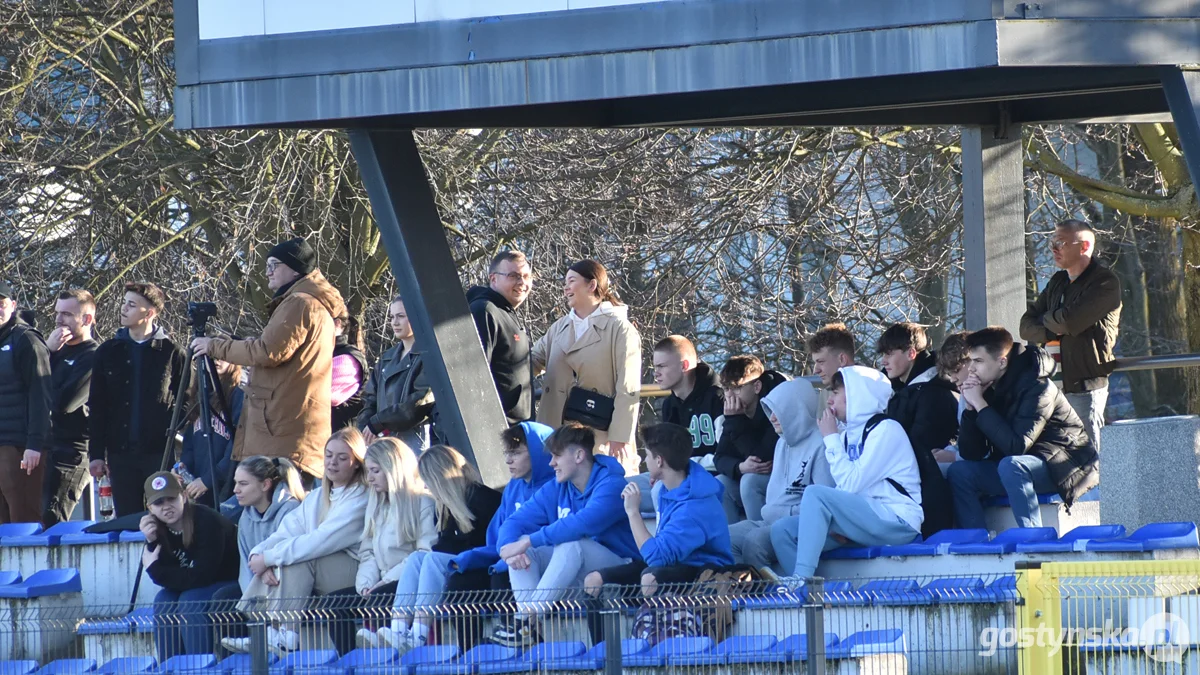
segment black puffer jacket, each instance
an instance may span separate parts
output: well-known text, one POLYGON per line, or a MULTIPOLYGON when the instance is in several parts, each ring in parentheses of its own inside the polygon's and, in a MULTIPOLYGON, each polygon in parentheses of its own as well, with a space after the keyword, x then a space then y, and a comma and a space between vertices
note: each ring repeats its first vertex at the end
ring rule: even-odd
POLYGON ((983 411, 964 411, 959 437, 959 449, 963 459, 997 461, 1007 456, 1034 455, 1044 460, 1063 500, 1069 507, 1080 496, 1098 483, 1098 455, 1081 422, 1064 395, 1049 379, 1057 367, 1050 354, 1040 348, 1015 345, 1010 353, 1008 371, 983 394, 988 405, 983 411))
POLYGON ((21 450, 28 449, 38 451, 49 449, 51 437, 51 405, 52 389, 49 353, 41 335, 15 312, 11 319, 0 327, 0 446, 14 446, 21 450))
POLYGON ((466 295, 501 403, 510 425, 531 419, 533 415, 533 399, 531 355, 532 345, 524 326, 517 317, 513 308, 506 298, 489 287, 477 286, 469 289, 466 295))
POLYGON ((951 444, 958 434, 958 401, 954 384, 937 372, 935 352, 923 351, 914 362, 906 380, 892 380, 894 395, 888 404, 887 415, 900 422, 904 428, 915 450, 940 450, 951 444))

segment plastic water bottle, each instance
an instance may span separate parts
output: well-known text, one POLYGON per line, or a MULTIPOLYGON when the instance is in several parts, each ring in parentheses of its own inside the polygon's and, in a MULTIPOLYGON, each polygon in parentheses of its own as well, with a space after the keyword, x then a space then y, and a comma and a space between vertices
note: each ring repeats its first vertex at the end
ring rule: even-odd
POLYGON ((104 475, 100 479, 98 486, 99 504, 99 512, 102 520, 111 520, 114 516, 114 508, 111 483, 108 476, 104 475))
POLYGON ((195 480, 195 476, 189 472, 185 465, 181 462, 177 462, 172 468, 172 471, 181 478, 182 482, 186 486, 195 480))

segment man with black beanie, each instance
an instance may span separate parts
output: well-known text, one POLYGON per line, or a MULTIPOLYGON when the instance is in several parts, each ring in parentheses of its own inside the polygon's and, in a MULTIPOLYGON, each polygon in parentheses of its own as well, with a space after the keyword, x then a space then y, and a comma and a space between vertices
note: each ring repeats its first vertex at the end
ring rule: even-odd
POLYGON ((40 454, 47 448, 50 438, 50 371, 49 354, 42 336, 19 316, 14 291, 7 283, 0 282, 0 524, 16 522, 40 522, 43 465, 40 454))
POLYGON ((194 338, 192 346, 197 356, 210 355, 215 359, 251 368, 241 419, 234 438, 234 460, 255 454, 289 459, 305 474, 306 482, 323 475, 324 446, 331 433, 332 364, 335 341, 334 319, 346 311, 341 295, 316 268, 316 252, 302 237, 279 243, 268 252, 265 266, 268 285, 275 295, 268 305, 270 318, 260 337, 238 340, 227 338, 194 338))

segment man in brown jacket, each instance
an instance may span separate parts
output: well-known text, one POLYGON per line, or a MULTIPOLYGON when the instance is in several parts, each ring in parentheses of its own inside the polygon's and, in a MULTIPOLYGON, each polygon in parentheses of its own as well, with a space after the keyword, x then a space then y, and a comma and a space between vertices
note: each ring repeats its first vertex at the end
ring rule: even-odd
POLYGON ((1113 272, 1094 257, 1096 244, 1095 232, 1087 223, 1072 219, 1058 223, 1051 245, 1056 266, 1060 268, 1020 320, 1020 337, 1036 345, 1060 340, 1061 367, 1063 379, 1062 388, 1069 402, 1083 422, 1093 443, 1098 449, 1108 391, 1108 378, 1115 364, 1114 347, 1118 332, 1122 299, 1120 282, 1113 272))
POLYGON ((268 306, 270 317, 261 337, 242 340, 223 338, 197 338, 191 343, 197 356, 208 354, 216 359, 251 368, 241 420, 235 436, 234 459, 255 455, 289 458, 310 480, 323 474, 324 445, 331 433, 331 409, 332 363, 334 344, 334 318, 346 310, 341 295, 315 267, 316 254, 302 237, 278 244, 268 253, 266 269, 269 287, 276 293, 268 306))

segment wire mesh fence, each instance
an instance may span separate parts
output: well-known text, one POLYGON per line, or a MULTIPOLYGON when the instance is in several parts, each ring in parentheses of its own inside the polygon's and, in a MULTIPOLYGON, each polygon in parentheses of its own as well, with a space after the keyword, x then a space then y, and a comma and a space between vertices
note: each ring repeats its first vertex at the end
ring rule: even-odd
POLYGON ((0 612, 0 660, 30 660, 40 666, 58 662, 53 675, 87 671, 89 666, 113 673, 151 672, 262 675, 419 675, 544 672, 845 673, 1017 673, 1017 648, 998 639, 1018 625, 1016 584, 1012 576, 856 580, 810 579, 800 583, 717 577, 694 583, 656 586, 605 586, 590 593, 579 587, 519 594, 494 590, 402 596, 398 603, 392 594, 334 594, 308 598, 242 598, 236 586, 203 588, 183 595, 163 592, 154 604, 114 605, 85 618, 79 593, 2 601, 0 612))

